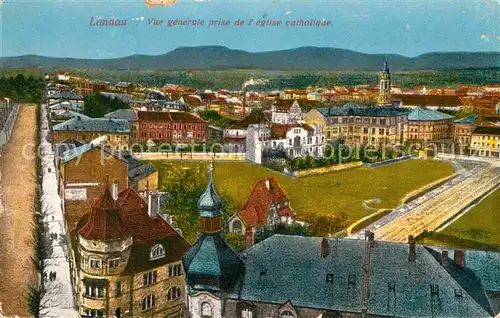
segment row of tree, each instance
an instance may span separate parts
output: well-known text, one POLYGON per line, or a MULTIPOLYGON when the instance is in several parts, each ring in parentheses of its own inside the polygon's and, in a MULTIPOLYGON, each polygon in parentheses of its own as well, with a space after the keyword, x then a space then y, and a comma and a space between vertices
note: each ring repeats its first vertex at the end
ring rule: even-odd
POLYGON ((26 77, 22 74, 18 74, 17 76, 13 77, 0 77, 0 97, 6 97, 11 99, 15 102, 26 103, 38 103, 42 100, 44 93, 45 86, 45 82, 43 78, 41 78, 30 76, 26 77))

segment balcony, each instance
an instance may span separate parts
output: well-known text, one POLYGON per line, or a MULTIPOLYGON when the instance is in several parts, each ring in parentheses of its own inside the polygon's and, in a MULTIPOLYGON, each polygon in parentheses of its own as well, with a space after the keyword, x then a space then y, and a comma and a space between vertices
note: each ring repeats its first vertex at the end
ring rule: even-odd
POLYGON ((84 294, 82 298, 82 300, 81 307, 90 308, 88 309, 105 310, 106 308, 106 299, 104 298, 97 298, 89 296, 87 296, 84 294))

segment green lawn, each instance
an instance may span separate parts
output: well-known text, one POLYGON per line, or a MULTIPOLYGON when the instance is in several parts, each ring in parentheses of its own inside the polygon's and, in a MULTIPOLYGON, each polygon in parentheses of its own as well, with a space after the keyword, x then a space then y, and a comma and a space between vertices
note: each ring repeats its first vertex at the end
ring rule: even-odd
MULTIPOLYGON (((232 198, 236 203, 243 204, 254 182, 259 179, 269 176, 274 176, 282 186, 289 197, 292 207, 299 216, 312 213, 346 212, 351 222, 372 213, 363 209, 361 201, 380 197, 382 203, 371 206, 375 208, 392 208, 397 206, 402 198, 408 193, 431 182, 450 175, 454 173, 453 168, 448 163, 426 160, 410 160, 408 161, 373 169, 363 167, 355 169, 295 179, 272 172, 260 166, 245 162, 234 162, 214 163, 214 177, 217 190, 232 198)), ((177 162, 155 161, 153 163, 159 171, 160 185, 163 175, 168 172, 171 165, 179 165, 187 167, 199 164, 191 162, 177 162)), ((203 164, 208 166, 208 162, 203 164)))
POLYGON ((497 190, 485 198, 476 206, 467 213, 441 232, 443 234, 455 236, 461 239, 472 240, 480 243, 500 246, 500 190, 497 190))

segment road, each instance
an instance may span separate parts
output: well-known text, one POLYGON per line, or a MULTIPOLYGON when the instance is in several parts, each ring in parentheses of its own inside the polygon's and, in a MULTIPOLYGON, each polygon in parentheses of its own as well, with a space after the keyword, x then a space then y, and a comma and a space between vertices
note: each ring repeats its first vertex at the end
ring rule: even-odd
POLYGON ((409 235, 417 236, 425 230, 431 231, 435 230, 441 225, 458 214, 472 202, 479 198, 500 183, 500 162, 496 163, 484 163, 468 171, 463 171, 455 178, 446 184, 405 205, 400 207, 388 215, 359 232, 350 236, 350 238, 364 238, 364 231, 368 230, 375 233, 375 239, 384 241, 403 242, 407 242, 409 235))
POLYGON ((48 261, 47 273, 57 272, 55 281, 47 281, 47 291, 42 301, 43 309, 42 311, 43 317, 79 317, 75 305, 71 283, 68 256, 68 250, 66 242, 69 238, 66 234, 65 221, 62 210, 61 199, 58 192, 58 182, 56 176, 56 170, 54 160, 54 154, 51 143, 47 141, 47 136, 49 132, 46 107, 42 104, 41 109, 41 149, 43 173, 43 186, 42 209, 45 213, 44 220, 49 226, 50 233, 57 234, 57 239, 52 240, 53 253, 48 261))

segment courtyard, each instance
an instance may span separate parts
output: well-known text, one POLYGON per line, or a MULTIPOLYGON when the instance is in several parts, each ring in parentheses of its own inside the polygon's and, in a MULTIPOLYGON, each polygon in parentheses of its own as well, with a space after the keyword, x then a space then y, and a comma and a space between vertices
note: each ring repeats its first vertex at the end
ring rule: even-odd
MULTIPOLYGON (((397 207, 405 195, 434 181, 453 175, 454 169, 449 163, 430 160, 410 160, 402 162, 377 168, 368 168, 364 167, 301 178, 293 178, 276 173, 261 166, 246 162, 215 162, 214 167, 214 177, 217 190, 233 199, 240 206, 244 203, 254 182, 263 178, 273 176, 282 186, 289 198, 292 207, 299 217, 314 214, 347 213, 350 223, 373 213, 373 209, 389 209, 397 207), (372 202, 369 208, 363 202, 368 200, 372 202)), ((162 179, 174 165, 189 168, 201 164, 208 168, 209 162, 167 161, 151 161, 159 171, 160 185, 161 190, 162 179)))

